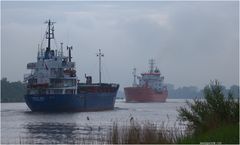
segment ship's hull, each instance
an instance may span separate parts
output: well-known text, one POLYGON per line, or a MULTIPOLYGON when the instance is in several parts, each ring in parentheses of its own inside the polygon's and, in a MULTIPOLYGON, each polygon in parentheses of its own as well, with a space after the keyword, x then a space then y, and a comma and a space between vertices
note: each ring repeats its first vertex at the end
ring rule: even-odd
POLYGON ((144 87, 126 87, 125 89, 124 87, 124 91, 126 98, 126 102, 166 102, 166 99, 168 95, 168 91, 166 90, 165 90, 161 92, 160 93, 156 92, 150 88, 144 87))
POLYGON ((34 111, 41 112, 45 112, 74 111, 94 111, 109 110, 114 109, 114 107, 116 96, 116 92, 103 92, 101 93, 90 93, 70 94, 57 94, 49 95, 51 94, 43 95, 25 95, 25 99, 26 103, 31 110, 34 111))

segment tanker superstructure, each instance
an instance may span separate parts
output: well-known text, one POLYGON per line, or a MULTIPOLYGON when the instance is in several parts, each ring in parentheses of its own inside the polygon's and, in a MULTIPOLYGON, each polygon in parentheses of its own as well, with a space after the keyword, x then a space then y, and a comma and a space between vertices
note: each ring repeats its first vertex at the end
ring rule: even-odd
MULTIPOLYGON (((63 51, 63 46, 62 42, 60 50, 51 50, 51 39, 54 39, 54 23, 49 20, 46 22, 48 26, 45 37, 48 41, 46 49, 40 48, 39 49, 37 57, 37 62, 28 63, 26 68, 31 70, 31 73, 24 75, 24 81, 27 82, 27 93, 25 96, 25 101, 29 108, 33 111, 42 111, 46 112, 57 111, 94 111, 114 109, 114 107, 116 96, 119 86, 118 84, 110 83, 101 83, 101 76, 99 83, 92 83, 92 77, 85 75, 86 79, 86 83, 80 83, 76 74, 75 63, 71 61, 72 57, 71 54, 72 46, 67 48, 69 56, 64 56, 63 51)), ((103 55, 100 49, 98 56, 100 61, 103 55)), ((98 68, 101 70, 101 67, 98 68)), ((100 70, 99 73, 101 75, 100 70)))
POLYGON ((124 90, 125 95, 126 99, 126 102, 165 102, 168 95, 167 87, 163 85, 164 78, 157 67, 154 67, 154 61, 152 58, 149 62, 150 66, 150 68, 148 72, 144 73, 143 72, 140 77, 136 75, 136 71, 135 67, 133 73, 134 79, 133 86, 131 87, 125 87, 124 90), (136 77, 139 81, 138 85, 136 82, 136 81, 136 77))

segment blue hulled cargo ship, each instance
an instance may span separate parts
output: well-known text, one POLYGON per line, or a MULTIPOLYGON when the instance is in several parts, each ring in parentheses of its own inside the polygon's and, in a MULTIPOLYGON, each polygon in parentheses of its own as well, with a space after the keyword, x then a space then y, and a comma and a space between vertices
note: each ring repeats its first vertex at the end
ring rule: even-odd
POLYGON ((31 70, 31 73, 24 75, 24 79, 27 83, 27 93, 25 96, 25 101, 29 108, 33 111, 47 112, 66 111, 92 111, 109 110, 114 109, 114 107, 116 96, 119 86, 119 84, 109 83, 101 83, 101 58, 103 55, 100 49, 97 55, 99 58, 99 83, 92 83, 92 77, 85 75, 86 81, 85 83, 80 83, 76 74, 75 63, 71 61, 71 53, 72 47, 67 47, 69 55, 64 57, 63 52, 63 44, 62 42, 60 50, 51 50, 51 39, 54 39, 54 22, 49 21, 48 19, 47 24, 46 38, 48 42, 45 49, 39 47, 37 58, 37 62, 28 63, 26 68, 31 70))

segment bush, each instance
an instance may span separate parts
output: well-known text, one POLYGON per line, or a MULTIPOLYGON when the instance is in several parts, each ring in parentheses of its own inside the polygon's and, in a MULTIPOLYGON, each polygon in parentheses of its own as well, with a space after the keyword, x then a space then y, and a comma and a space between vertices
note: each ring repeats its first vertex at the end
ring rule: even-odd
POLYGON ((194 133, 195 134, 199 134, 219 127, 228 124, 234 124, 238 123, 239 119, 239 98, 234 100, 234 99, 231 93, 229 92, 227 97, 224 97, 224 92, 223 94, 222 88, 219 82, 215 80, 215 81, 211 82, 210 85, 206 86, 204 89, 204 98, 196 98, 192 103, 188 101, 185 103, 187 103, 187 107, 180 107, 180 109, 178 109, 179 115, 179 119, 182 121, 187 121, 188 123, 188 129, 194 133))

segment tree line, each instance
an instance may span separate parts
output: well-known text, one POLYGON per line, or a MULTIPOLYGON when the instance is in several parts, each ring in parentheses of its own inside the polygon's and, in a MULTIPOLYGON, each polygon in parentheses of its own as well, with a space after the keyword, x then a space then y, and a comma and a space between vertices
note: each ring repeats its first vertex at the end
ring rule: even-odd
POLYGON ((1 102, 23 102, 24 100, 24 95, 26 92, 26 85, 23 83, 19 81, 15 82, 10 82, 6 79, 8 78, 2 78, 1 81, 1 102))
MULTIPOLYGON (((207 86, 202 89, 198 89, 198 88, 194 86, 190 86, 186 87, 187 86, 177 88, 173 87, 175 86, 171 84, 167 84, 168 94, 168 98, 181 99, 193 99, 197 97, 202 97, 204 94, 204 90, 207 86)), ((226 95, 227 97, 228 93, 232 93, 234 99, 235 98, 239 98, 239 86, 237 85, 232 85, 228 90, 225 86, 221 85, 222 91, 225 97, 226 95)))

